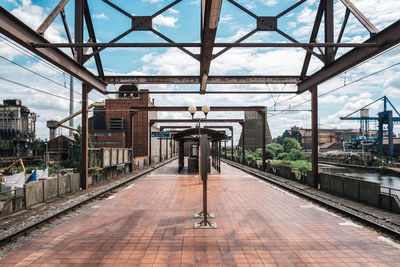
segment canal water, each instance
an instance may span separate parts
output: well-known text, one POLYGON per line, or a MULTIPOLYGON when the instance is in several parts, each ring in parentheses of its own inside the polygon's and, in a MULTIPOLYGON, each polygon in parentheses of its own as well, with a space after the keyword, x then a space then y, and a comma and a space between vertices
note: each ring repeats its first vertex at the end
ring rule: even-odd
MULTIPOLYGON (((368 181, 378 182, 383 186, 395 189, 400 190, 400 176, 384 174, 373 170, 344 167, 327 164, 319 164, 319 168, 328 173, 336 174, 362 179, 368 181)), ((396 194, 400 196, 400 191, 393 191, 393 194, 396 194)), ((384 192, 388 192, 388 189, 382 188, 381 191, 384 192)))

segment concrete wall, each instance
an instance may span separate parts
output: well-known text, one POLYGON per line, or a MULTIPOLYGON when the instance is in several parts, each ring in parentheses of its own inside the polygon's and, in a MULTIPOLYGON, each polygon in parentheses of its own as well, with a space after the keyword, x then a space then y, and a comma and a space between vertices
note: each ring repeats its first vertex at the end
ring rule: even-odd
POLYGON ((76 192, 80 191, 80 174, 71 174, 57 177, 56 177, 38 181, 27 183, 29 184, 24 185, 25 191, 25 205, 27 209, 37 204, 41 203, 45 203, 55 198, 59 197, 76 192))
POLYGON ((25 190, 25 200, 26 206, 27 208, 32 206, 36 204, 43 203, 44 196, 43 195, 43 182, 41 181, 34 181, 36 182, 31 182, 25 185, 24 184, 25 190))

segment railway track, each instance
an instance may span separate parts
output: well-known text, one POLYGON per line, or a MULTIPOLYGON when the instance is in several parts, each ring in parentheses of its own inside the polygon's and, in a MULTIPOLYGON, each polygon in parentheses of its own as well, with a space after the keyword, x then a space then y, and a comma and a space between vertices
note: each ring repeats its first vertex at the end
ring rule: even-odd
POLYGON ((326 199, 296 187, 292 186, 281 181, 270 177, 265 174, 261 174, 259 171, 247 166, 233 162, 229 161, 230 160, 220 159, 224 162, 249 174, 250 174, 267 182, 269 182, 279 187, 297 195, 308 199, 315 203, 355 220, 378 231, 386 234, 395 239, 400 240, 400 232, 397 228, 399 227, 390 223, 383 218, 378 218, 370 214, 363 213, 349 207, 340 204, 328 199, 326 199))
POLYGON ((55 220, 70 212, 75 210, 99 198, 102 198, 106 195, 111 193, 115 190, 126 185, 135 180, 167 164, 176 158, 172 158, 154 167, 147 169, 136 174, 125 180, 116 183, 109 186, 108 187, 96 192, 94 192, 88 197, 61 210, 47 217, 41 219, 24 227, 13 232, 5 236, 0 239, 0 247, 12 242, 16 240, 20 237, 26 235, 35 230, 40 228, 44 225, 50 223, 55 220))

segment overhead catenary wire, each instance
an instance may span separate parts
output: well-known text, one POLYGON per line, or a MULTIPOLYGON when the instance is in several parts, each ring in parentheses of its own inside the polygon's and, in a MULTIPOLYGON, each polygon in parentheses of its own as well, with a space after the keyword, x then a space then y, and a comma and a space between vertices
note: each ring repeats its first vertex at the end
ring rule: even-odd
MULTIPOLYGON (((379 54, 372 57, 367 60, 360 63, 354 66, 345 72, 346 73, 366 63, 367 63, 372 60, 389 52, 399 47, 400 47, 400 44, 397 44, 397 45, 379 54)), ((273 106, 268 107, 268 109, 272 109, 274 106, 276 109, 276 105, 281 104, 288 101, 300 96, 301 95, 295 95, 293 96, 292 96, 279 102, 275 102, 273 106)), ((344 85, 346 85, 345 83, 344 85)))
MULTIPOLYGON (((55 97, 69 101, 70 101, 70 99, 66 97, 52 93, 36 88, 30 86, 25 84, 23 84, 19 82, 2 77, 0 77, 0 81, 1 80, 18 85, 25 88, 32 90, 49 95, 55 97)), ((74 102, 79 103, 81 102, 74 100, 73 100, 74 102)))
MULTIPOLYGON (((319 95, 318 97, 321 97, 344 88, 348 86, 361 81, 365 79, 380 73, 381 72, 385 71, 398 65, 400 65, 400 62, 398 62, 396 63, 384 68, 377 71, 364 76, 351 82, 341 86, 328 91, 319 95)), ((289 108, 290 109, 300 106, 311 101, 311 99, 307 99, 309 100, 304 101, 289 108)), ((276 116, 285 112, 288 112, 286 111, 282 111, 280 112, 269 116, 269 118, 276 116)))
MULTIPOLYGON (((33 59, 38 62, 38 63, 59 74, 64 76, 67 75, 69 76, 78 83, 82 83, 80 80, 59 69, 43 59, 25 48, 19 45, 0 35, 0 42, 25 55, 33 59)), ((97 93, 97 91, 93 91, 96 96, 100 98, 104 98, 104 96, 97 93)), ((75 94, 76 93, 80 95, 82 94, 74 90, 75 94)), ((89 99, 93 101, 95 100, 91 99, 89 99)))
MULTIPOLYGON (((71 89, 62 84, 41 74, 26 67, 14 61, 8 59, 0 55, 0 58, 23 69, 32 73, 38 76, 55 84, 59 86, 64 88, 69 91, 71 89)), ((82 94, 74 90, 72 91, 75 92, 75 93, 80 95, 82 94)), ((95 100, 88 98, 93 101, 95 100)))

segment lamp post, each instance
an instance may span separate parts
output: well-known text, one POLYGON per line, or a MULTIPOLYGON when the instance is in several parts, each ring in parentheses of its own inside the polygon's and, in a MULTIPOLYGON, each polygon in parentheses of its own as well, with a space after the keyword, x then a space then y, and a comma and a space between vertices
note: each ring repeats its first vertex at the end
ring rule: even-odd
MULTIPOLYGON (((197 214, 195 214, 195 218, 203 218, 201 222, 194 224, 194 228, 217 228, 216 224, 208 221, 208 217, 214 217, 213 214, 207 212, 207 188, 208 156, 208 147, 209 145, 207 140, 207 136, 201 136, 201 118, 198 118, 199 124, 198 126, 199 128, 198 136, 199 140, 199 176, 203 181, 203 208, 201 212, 197 214), (201 161, 203 161, 203 166, 201 165, 201 161), (205 153, 200 153, 201 150, 205 153)), ((207 116, 210 111, 210 107, 207 105, 203 105, 201 109, 207 119, 207 116)), ((197 110, 196 106, 188 106, 188 110, 194 120, 194 115, 197 110)))

